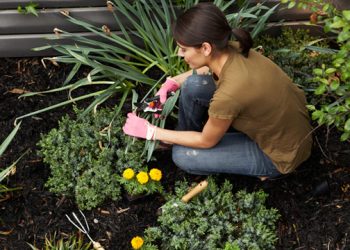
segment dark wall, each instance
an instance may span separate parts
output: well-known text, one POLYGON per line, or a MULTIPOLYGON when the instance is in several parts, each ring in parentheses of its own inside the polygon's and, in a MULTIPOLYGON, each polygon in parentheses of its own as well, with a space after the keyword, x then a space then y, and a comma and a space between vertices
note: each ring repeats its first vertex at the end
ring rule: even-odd
MULTIPOLYGON (((113 16, 107 9, 105 0, 46 0, 32 1, 39 4, 38 12, 40 16, 18 14, 17 5, 23 6, 31 1, 29 0, 23 0, 19 1, 11 0, 2 0, 0 3, 0 57, 13 57, 44 56, 55 55, 55 52, 51 50, 36 52, 31 49, 58 41, 44 39, 47 37, 54 37, 53 28, 57 28, 78 34, 77 35, 94 37, 94 35, 86 32, 85 30, 69 22, 60 12, 65 9, 73 16, 79 19, 85 20, 100 27, 106 25, 114 32, 118 34, 119 28, 115 21, 113 16)), ((286 9, 279 5, 279 10, 274 14, 270 20, 270 28, 268 32, 274 34, 278 34, 281 26, 276 24, 283 19, 285 24, 295 28, 305 27, 308 23, 310 12, 305 10, 295 9, 286 9)), ((340 8, 345 9, 350 9, 350 1, 344 0, 339 0, 334 3, 340 8)), ((271 6, 281 2, 278 0, 270 0, 265 3, 271 6)), ((313 26, 312 29, 314 33, 322 33, 322 28, 313 26)), ((60 40, 60 42, 69 42, 69 40, 60 40)))

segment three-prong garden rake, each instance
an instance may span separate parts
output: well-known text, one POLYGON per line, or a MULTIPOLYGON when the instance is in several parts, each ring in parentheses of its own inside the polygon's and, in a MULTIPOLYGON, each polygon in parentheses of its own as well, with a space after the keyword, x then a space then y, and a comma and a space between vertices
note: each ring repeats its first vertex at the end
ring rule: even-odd
POLYGON ((79 210, 80 213, 84 220, 84 226, 83 224, 76 214, 74 212, 72 213, 73 217, 75 220, 75 222, 66 214, 67 219, 78 229, 87 236, 92 243, 95 250, 105 250, 101 245, 100 243, 93 240, 89 234, 90 229, 85 216, 81 210, 79 210))

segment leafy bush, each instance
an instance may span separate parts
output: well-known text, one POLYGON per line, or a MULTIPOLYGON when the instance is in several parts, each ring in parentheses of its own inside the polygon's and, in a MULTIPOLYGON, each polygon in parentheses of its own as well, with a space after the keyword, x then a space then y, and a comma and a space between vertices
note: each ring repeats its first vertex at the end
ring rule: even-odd
MULTIPOLYGON (((337 45, 331 62, 322 64, 320 68, 315 68, 313 73, 314 79, 318 86, 313 93, 319 98, 319 103, 308 106, 312 113, 312 119, 317 121, 319 125, 325 125, 329 126, 334 125, 338 130, 342 132, 340 139, 343 141, 350 139, 350 99, 349 95, 350 89, 350 66, 349 62, 350 50, 350 10, 345 10, 341 11, 336 9, 330 2, 326 2, 322 0, 303 0, 299 6, 303 8, 310 7, 316 16, 316 22, 322 19, 324 26, 324 31, 336 35, 335 42, 337 45)), ((282 0, 283 3, 288 3, 291 8, 296 4, 294 0, 282 0)))
POLYGON ((330 57, 328 54, 320 53, 307 49, 311 45, 317 45, 320 47, 327 48, 328 46, 325 40, 318 37, 311 36, 309 30, 305 29, 292 30, 291 28, 282 28, 282 32, 279 36, 275 37, 268 35, 261 36, 255 42, 256 46, 262 46, 263 54, 268 57, 282 68, 294 82, 304 89, 308 93, 312 92, 317 86, 313 81, 313 69, 316 67, 321 67, 322 63, 330 62, 330 57))
MULTIPOLYGON (((57 129, 52 129, 47 135, 43 135, 38 144, 40 147, 38 154, 43 157, 44 162, 50 165, 51 175, 46 184, 50 191, 60 194, 70 196, 74 196, 78 205, 81 209, 90 209, 95 207, 108 198, 115 200, 120 199, 120 186, 116 176, 121 174, 123 170, 129 166, 138 169, 142 167, 145 160, 142 154, 144 145, 141 141, 137 141, 126 148, 127 140, 122 131, 122 126, 125 119, 119 116, 115 117, 115 110, 105 108, 98 111, 97 113, 83 116, 75 120, 69 118, 68 115, 62 118, 57 129)), ((75 108, 76 115, 82 111, 75 108)))
POLYGON ((187 191, 188 186, 186 182, 177 183, 176 191, 176 195, 170 195, 166 204, 162 206, 162 213, 158 219, 159 226, 146 229, 145 234, 145 239, 146 245, 155 242, 160 242, 160 249, 242 249, 273 249, 277 238, 275 232, 275 223, 279 217, 277 210, 266 208, 264 204, 268 195, 262 191, 251 193, 242 190, 233 195, 232 192, 232 185, 226 180, 221 187, 217 186, 213 179, 209 178, 209 183, 207 188, 200 194, 194 198, 188 203, 183 203, 180 199, 187 191))

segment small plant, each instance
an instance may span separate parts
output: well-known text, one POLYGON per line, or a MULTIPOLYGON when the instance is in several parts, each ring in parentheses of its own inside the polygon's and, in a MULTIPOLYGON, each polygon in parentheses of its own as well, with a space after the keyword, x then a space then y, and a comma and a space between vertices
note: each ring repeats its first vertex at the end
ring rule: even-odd
POLYGON ((38 17, 37 7, 39 6, 38 4, 31 1, 31 2, 25 5, 24 8, 23 8, 20 4, 17 8, 18 13, 23 14, 31 14, 38 17))
POLYGON ((143 239, 143 238, 139 236, 134 236, 136 237, 133 237, 131 241, 130 241, 132 249, 139 250, 158 250, 158 247, 154 245, 147 241, 147 239, 143 239))
MULTIPOLYGON (((58 238, 55 232, 53 235, 45 237, 44 248, 42 249, 49 250, 87 250, 91 249, 91 242, 89 243, 84 243, 84 240, 82 234, 72 235, 69 236, 64 238, 56 239, 58 238)), ((33 245, 28 243, 32 250, 37 250, 41 249, 33 245)))
POLYGON ((148 168, 144 168, 137 173, 131 168, 128 168, 123 171, 122 177, 117 178, 123 186, 129 195, 136 195, 147 194, 145 195, 152 194, 157 192, 161 193, 163 192, 163 188, 160 181, 162 177, 162 171, 156 168, 152 168, 148 173, 148 168))
POLYGON ((131 241, 131 245, 133 249, 139 249, 143 246, 144 242, 144 240, 139 236, 135 236, 137 237, 133 237, 133 239, 131 241))
POLYGON ((275 230, 275 224, 280 215, 275 208, 267 209, 264 204, 268 195, 262 191, 248 193, 242 190, 233 195, 232 192, 232 185, 226 180, 221 187, 217 186, 212 178, 208 178, 209 185, 204 191, 194 198, 188 203, 181 202, 180 198, 187 193, 188 184, 184 182, 177 183, 176 195, 169 195, 168 200, 162 207, 162 213, 158 219, 159 226, 149 228, 145 230, 145 242, 159 242, 159 249, 241 249, 273 249, 277 238, 275 230))
MULTIPOLYGON (((127 146, 129 137, 124 136, 122 129, 125 119, 121 116, 115 117, 115 110, 105 108, 98 111, 94 114, 86 115, 75 120, 71 119, 67 116, 63 117, 59 123, 59 127, 50 131, 47 135, 43 135, 38 144, 40 148, 38 154, 43 157, 43 161, 49 165, 51 170, 51 175, 46 184, 50 191, 63 195, 75 197, 78 206, 82 209, 90 209, 95 207, 108 198, 115 200, 120 199, 120 185, 117 178, 126 167, 131 165, 140 170, 146 160, 142 155, 144 145, 142 141, 137 141, 127 146)), ((76 108, 74 109, 78 116, 82 111, 76 108)))

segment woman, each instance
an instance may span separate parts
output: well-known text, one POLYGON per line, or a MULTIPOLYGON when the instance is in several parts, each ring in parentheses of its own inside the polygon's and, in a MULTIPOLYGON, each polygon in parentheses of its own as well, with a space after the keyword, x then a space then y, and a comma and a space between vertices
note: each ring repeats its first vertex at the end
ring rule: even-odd
POLYGON ((189 173, 198 174, 228 173, 254 176, 263 179, 270 178, 289 173, 309 157, 312 145, 311 128, 307 111, 305 95, 277 65, 259 53, 251 49, 253 42, 248 32, 238 29, 232 30, 220 9, 211 3, 200 3, 180 15, 173 26, 173 35, 179 48, 178 55, 182 57, 196 73, 188 72, 167 79, 158 92, 161 103, 165 103, 167 93, 181 88, 179 103, 178 129, 174 131, 156 127, 130 112, 123 129, 126 134, 151 140, 159 140, 173 144, 172 155, 176 165, 189 173), (238 42, 229 41, 232 34, 238 42))

